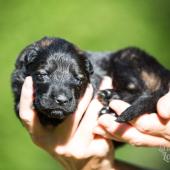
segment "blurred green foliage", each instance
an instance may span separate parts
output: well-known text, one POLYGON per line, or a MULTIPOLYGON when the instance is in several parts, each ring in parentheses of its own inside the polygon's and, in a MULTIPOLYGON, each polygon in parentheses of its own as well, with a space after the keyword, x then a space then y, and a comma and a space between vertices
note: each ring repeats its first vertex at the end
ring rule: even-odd
MULTIPOLYGON (((165 67, 170 67, 169 52, 170 54, 170 0, 164 0, 92 0, 41 0, 0 0, 0 170, 49 170, 61 170, 59 164, 43 151, 36 147, 31 141, 21 124, 16 118, 13 109, 13 101, 10 86, 10 75, 14 67, 15 60, 21 49, 30 43, 46 35, 53 36, 62 37, 76 44, 83 49, 99 51, 106 50, 116 50, 120 48, 133 45, 141 47, 155 56, 165 67)), ((136 148, 128 146, 119 149, 116 153, 116 157, 136 164, 165 170, 170 168, 170 164, 163 161, 162 156, 158 149, 144 148, 136 148)))

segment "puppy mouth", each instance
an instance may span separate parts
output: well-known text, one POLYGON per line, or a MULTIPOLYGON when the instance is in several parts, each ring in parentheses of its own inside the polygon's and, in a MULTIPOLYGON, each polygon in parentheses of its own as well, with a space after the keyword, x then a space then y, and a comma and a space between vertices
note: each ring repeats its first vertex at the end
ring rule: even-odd
POLYGON ((62 120, 66 118, 68 116, 75 112, 76 108, 75 106, 74 108, 74 105, 70 107, 64 108, 66 107, 58 107, 51 105, 51 107, 46 107, 42 106, 42 103, 41 105, 40 100, 35 100, 34 102, 34 106, 36 110, 40 112, 49 118, 54 119, 62 120))
POLYGON ((64 110, 47 110, 43 113, 46 113, 44 114, 50 118, 53 118, 61 120, 68 116, 70 113, 71 115, 71 113, 63 111, 64 110))

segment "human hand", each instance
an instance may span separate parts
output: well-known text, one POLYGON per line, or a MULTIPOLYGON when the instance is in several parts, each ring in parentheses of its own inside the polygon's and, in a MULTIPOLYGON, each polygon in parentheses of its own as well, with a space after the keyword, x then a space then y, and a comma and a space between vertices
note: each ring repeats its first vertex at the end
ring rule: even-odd
MULTIPOLYGON (((157 106, 157 111, 158 113, 147 114, 147 113, 127 123, 119 123, 115 121, 115 117, 109 114, 103 115, 99 118, 98 122, 98 126, 94 129, 94 133, 100 135, 109 139, 112 139, 117 141, 124 142, 137 146, 141 146, 158 147, 162 146, 163 147, 170 147, 170 92, 169 92, 158 101, 157 106)), ((112 100, 110 103, 110 108, 111 108, 119 115, 126 109, 131 105, 121 100, 112 100)), ((107 82, 111 84, 111 79, 110 82, 107 82)))
POLYGON ((81 100, 79 104, 76 112, 68 117, 65 121, 56 127, 49 126, 47 127, 41 125, 37 116, 36 111, 32 109, 33 99, 33 83, 31 77, 27 77, 24 83, 22 90, 20 102, 20 109, 19 114, 22 122, 28 131, 30 135, 33 142, 38 146, 45 150, 56 159, 59 160, 65 169, 74 170, 78 169, 89 170, 95 167, 96 169, 111 169, 113 161, 113 150, 112 143, 108 140, 101 137, 93 134, 93 130, 97 123, 98 113, 102 107, 101 103, 95 98, 91 101, 93 94, 93 89, 91 85, 89 85, 86 91, 84 96, 81 100))

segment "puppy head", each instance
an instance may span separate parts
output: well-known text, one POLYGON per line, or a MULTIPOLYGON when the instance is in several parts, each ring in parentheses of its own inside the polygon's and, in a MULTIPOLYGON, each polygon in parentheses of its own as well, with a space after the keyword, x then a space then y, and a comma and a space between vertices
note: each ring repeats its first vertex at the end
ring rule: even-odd
POLYGON ((34 105, 37 110, 52 118, 64 119, 68 115, 72 113, 76 110, 79 100, 83 95, 89 81, 89 77, 92 72, 92 67, 90 63, 86 57, 72 44, 62 39, 52 38, 44 38, 39 41, 31 45, 24 50, 25 55, 24 59, 26 63, 26 74, 32 76, 34 85, 34 105))

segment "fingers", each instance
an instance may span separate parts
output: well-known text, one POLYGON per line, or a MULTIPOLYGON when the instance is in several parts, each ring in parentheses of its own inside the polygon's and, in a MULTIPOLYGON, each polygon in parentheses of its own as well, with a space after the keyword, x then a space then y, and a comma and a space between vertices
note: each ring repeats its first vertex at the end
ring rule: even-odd
POLYGON ((102 81, 100 85, 100 89, 99 87, 100 90, 108 89, 112 89, 113 88, 112 85, 112 79, 110 77, 106 76, 105 76, 102 81))
POLYGON ((73 119, 74 123, 73 121, 71 136, 74 134, 79 124, 81 119, 89 104, 93 96, 93 88, 91 84, 89 84, 83 97, 80 101, 78 105, 77 109, 73 117, 74 121, 73 119))
POLYGON ((25 80, 25 81, 22 88, 20 102, 19 115, 21 119, 25 122, 29 122, 27 123, 30 124, 30 120, 32 119, 34 114, 32 109, 31 109, 33 102, 33 90, 32 86, 33 86, 31 77, 27 77, 25 80))
POLYGON ((113 146, 111 141, 109 140, 104 139, 103 137, 97 136, 96 136, 94 140, 91 143, 87 152, 86 153, 87 156, 90 157, 88 156, 93 156, 97 157, 97 156, 101 158, 101 157, 105 157, 109 155, 108 154, 111 156, 111 160, 113 160, 113 146))
MULTIPOLYGON (((145 114, 138 117, 129 122, 132 125, 141 132, 148 134, 155 135, 164 136, 164 132, 166 129, 167 120, 161 119, 156 113, 153 113, 149 114, 145 114), (152 123, 153 122, 155 123, 152 123)), ((114 100, 110 103, 110 107, 119 115, 130 106, 129 104, 123 101, 119 100, 114 100)))
MULTIPOLYGON (((85 111, 87 108, 92 98, 93 94, 93 88, 91 84, 89 84, 86 90, 84 95, 80 101, 79 103, 76 111, 60 124, 55 129, 56 138, 59 138, 59 135, 57 134, 63 133, 62 138, 60 135, 60 139, 58 145, 64 146, 63 145, 70 142, 72 138, 75 138, 75 134, 85 111)), ((61 147, 58 147, 59 152, 64 151, 62 150, 66 148, 61 147)))
POLYGON ((20 101, 20 105, 19 114, 20 117, 22 122, 26 128, 30 133, 34 133, 32 132, 41 128, 41 127, 40 123, 35 112, 32 108, 33 102, 33 84, 32 79, 31 77, 27 77, 24 82, 22 89, 20 101))
POLYGON ((58 149, 60 153, 61 152, 67 153, 65 152, 71 153, 77 157, 89 157, 90 153, 92 154, 93 153, 89 151, 89 147, 94 138, 92 131, 94 127, 95 125, 96 127, 96 122, 100 108, 102 107, 100 102, 97 101, 97 99, 93 99, 89 105, 87 110, 85 114, 80 123, 80 124, 76 130, 76 131, 72 137, 68 142, 66 148, 65 146, 57 147, 57 151, 58 149))
MULTIPOLYGON (((91 125, 93 127, 96 125, 99 111, 100 111, 103 106, 97 99, 97 95, 95 99, 93 99, 93 100, 90 104, 83 119, 81 123, 81 128, 83 129, 79 129, 87 132, 84 132, 88 134, 87 129, 87 127, 86 129, 87 125, 91 125)), ((105 89, 111 88, 112 86, 112 81, 110 77, 105 76, 102 81, 100 85, 100 90, 105 89)), ((92 132, 93 131, 89 132, 92 133, 92 132)))
MULTIPOLYGON (((84 96, 81 100, 79 104, 76 112, 74 116, 74 122, 73 124, 75 133, 73 133, 66 146, 61 146, 57 147, 57 152, 67 153, 71 153, 75 155, 77 157, 83 157, 87 156, 88 157, 92 154, 97 153, 98 150, 99 152, 99 149, 93 149, 97 147, 93 147, 101 144, 101 146, 106 146, 105 150, 107 147, 107 143, 105 139, 101 138, 102 139, 96 139, 95 141, 94 137, 93 130, 97 123, 98 116, 99 110, 103 107, 101 103, 97 100, 96 96, 90 103, 90 101, 92 97, 92 87, 91 85, 89 90, 88 87, 84 96)), ((101 88, 110 88, 111 84, 111 82, 109 78, 105 78, 102 82, 101 84, 101 88)), ((98 153, 100 154, 102 154, 103 153, 98 153)))
POLYGON ((121 100, 112 100, 109 105, 118 115, 122 115, 120 114, 127 109, 127 108, 131 105, 121 100))
MULTIPOLYGON (((97 123, 98 115, 99 112, 103 106, 97 99, 97 97, 94 98, 89 105, 83 118, 76 132, 76 136, 83 141, 83 140, 88 142, 91 141, 93 134, 92 132, 94 127, 95 127, 97 123)), ((100 89, 106 89, 111 88, 112 84, 112 82, 110 78, 109 77, 105 77, 102 82, 100 86, 100 89)), ((82 104, 83 106, 83 101, 82 104)))
POLYGON ((131 126, 125 123, 121 123, 121 124, 117 122, 115 122, 115 119, 117 119, 113 116, 108 114, 104 114, 106 115, 102 115, 99 119, 98 122, 99 126, 102 126, 107 132, 108 133, 103 135, 108 137, 107 138, 117 140, 115 141, 120 141, 125 142, 123 138, 121 136, 125 130, 129 127, 131 126), (121 125, 121 129, 120 127, 121 125), (110 137, 111 135, 111 138, 110 137))
POLYGON ((23 123, 27 129, 30 129, 31 124, 32 126, 32 121, 34 117, 34 113, 35 114, 33 110, 31 109, 33 104, 33 87, 32 87, 33 85, 31 77, 27 77, 24 82, 22 89, 21 94, 20 102, 19 115, 23 123))
MULTIPOLYGON (((139 145, 148 146, 160 146, 158 145, 166 146, 164 145, 169 146, 170 142, 168 142, 167 137, 165 137, 166 132, 167 128, 167 122, 169 121, 160 118, 157 114, 151 113, 153 114, 146 114, 139 117, 131 121, 127 124, 128 123, 122 123, 120 124, 114 121, 115 120, 111 116, 106 118, 102 117, 99 120, 99 124, 105 127, 107 131, 112 133, 113 139, 116 139, 124 141, 133 144, 137 146, 139 145), (142 139, 146 139, 145 141, 142 139), (157 136, 152 136, 155 135, 157 136)), ((129 104, 123 101, 119 100, 114 100, 110 103, 110 107, 119 115, 130 106, 129 104)))
POLYGON ((89 147, 91 143, 94 139, 94 136, 92 132, 93 128, 96 126, 96 122, 100 108, 102 108, 101 103, 99 102, 95 99, 94 98, 88 107, 88 108, 80 124, 71 140, 69 142, 66 148, 60 147, 60 151, 62 148, 62 151, 66 150, 70 152, 68 153, 73 153, 79 157, 85 156, 85 155, 88 157, 90 153, 87 153, 88 150, 89 152, 89 147))
MULTIPOLYGON (((168 140, 169 142, 170 136, 169 128, 170 126, 170 120, 162 118, 157 114, 155 113, 151 113, 149 114, 145 114, 138 117, 129 122, 134 128, 144 134, 152 135, 162 137, 162 140, 168 140)), ((118 115, 119 115, 130 106, 129 104, 120 100, 114 100, 110 103, 110 107, 115 110, 118 115)), ((163 96, 166 97, 163 99, 167 100, 169 93, 167 96, 163 96)), ((164 112, 164 114, 166 113, 168 112, 164 112)))
POLYGON ((108 129, 110 130, 109 131, 113 129, 111 129, 109 128, 113 128, 108 126, 111 124, 116 123, 115 120, 116 118, 114 116, 107 114, 103 114, 105 115, 100 116, 98 120, 98 125, 94 128, 93 133, 104 137, 108 139, 110 139, 118 141, 122 141, 119 136, 115 134, 113 135, 108 132, 108 129))
POLYGON ((92 132, 94 127, 96 126, 97 122, 98 114, 100 110, 103 106, 102 105, 97 99, 93 99, 88 108, 79 126, 77 130, 76 135, 79 139, 81 141, 83 141, 87 143, 91 142, 91 141, 93 137, 93 136, 92 132))
MULTIPOLYGON (((57 126, 54 133, 55 137, 55 139, 54 144, 56 145, 55 150, 56 153, 60 155, 66 154, 67 155, 74 153, 78 156, 79 149, 77 150, 74 149, 77 148, 83 148, 85 147, 80 144, 84 142, 80 142, 81 140, 77 133, 79 126, 80 122, 87 107, 91 99, 93 93, 93 89, 91 85, 90 84, 87 88, 85 93, 82 99, 81 99, 77 109, 75 113, 67 118, 67 119, 57 126), (57 146, 56 144, 57 142, 57 146)), ((82 132, 79 133, 82 135, 84 135, 80 133, 82 132)))
MULTIPOLYGON (((168 93, 161 98, 159 100, 157 104, 157 111, 159 115, 160 116, 165 119, 169 119, 170 117, 170 90, 168 93)), ((114 109, 119 116, 120 114, 121 113, 126 109, 126 108, 130 106, 129 104, 123 101, 119 100, 112 100, 111 104, 110 102, 110 107, 114 109)))
POLYGON ((160 136, 164 136, 164 133, 166 129, 168 120, 163 119, 159 117, 156 113, 152 113, 150 114, 145 114, 131 121, 130 123, 135 127, 141 132, 148 134, 160 136))
MULTIPOLYGON (((93 130, 93 133, 104 137, 105 138, 112 139, 113 138, 103 127, 103 125, 99 126, 101 125, 97 125, 93 130)), ((103 114, 101 117, 104 116, 103 114)), ((100 118, 99 117, 99 119, 100 119, 100 118)))
POLYGON ((157 111, 160 116, 165 119, 169 119, 170 117, 170 90, 167 94, 160 98, 157 104, 157 111))
MULTIPOLYGON (((67 150, 70 152, 68 153, 73 153, 79 157, 81 157, 83 153, 83 157, 88 157, 91 155, 101 155, 105 154, 109 146, 107 140, 101 137, 99 138, 95 138, 95 136, 93 132, 94 127, 97 125, 98 114, 101 109, 103 106, 97 99, 97 97, 95 97, 91 102, 88 107, 76 131, 71 140, 65 149, 67 150), (103 149, 99 150, 100 147, 105 149, 103 149), (77 148, 76 150, 73 148, 77 148)), ((112 87, 111 86, 111 82, 109 78, 105 78, 102 82, 100 88, 104 88, 104 89, 112 87)), ((60 147, 59 149, 63 151, 64 149, 65 148, 60 147)), ((84 102, 82 102, 82 107, 84 107, 84 102)), ((82 112, 82 108, 81 107, 80 112, 82 112)), ((79 105, 81 106, 81 102, 79 105)))
MULTIPOLYGON (((110 139, 116 139, 116 140, 128 143, 132 145, 139 146, 147 146, 154 147, 163 146, 170 147, 170 142, 167 140, 163 138, 155 136, 153 136, 142 133, 135 128, 128 124, 122 123, 118 123, 114 121, 114 117, 113 117, 110 115, 103 115, 99 120, 99 125, 102 125, 106 130, 108 134, 109 132, 109 136, 107 135, 110 139), (109 137, 112 136, 112 138, 109 137)), ((101 135, 103 135, 102 133, 101 135)))

